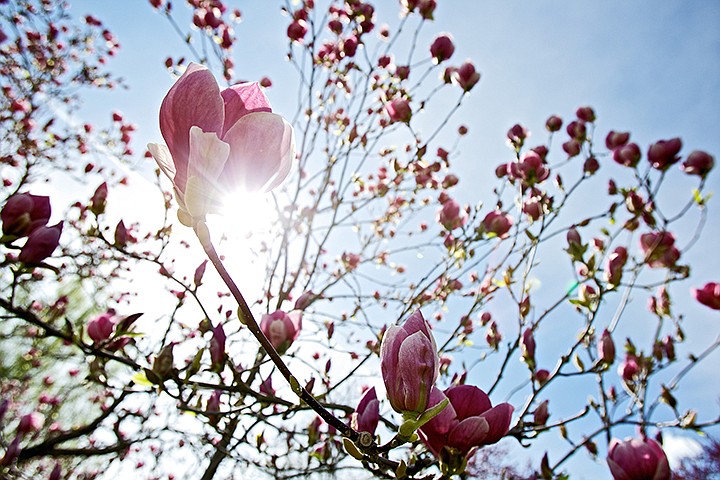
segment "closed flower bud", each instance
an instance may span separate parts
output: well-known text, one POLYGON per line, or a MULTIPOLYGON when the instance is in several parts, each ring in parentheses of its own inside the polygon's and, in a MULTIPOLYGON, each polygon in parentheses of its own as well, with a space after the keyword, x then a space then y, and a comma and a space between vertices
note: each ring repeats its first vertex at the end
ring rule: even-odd
POLYGON ((35 230, 29 235, 26 243, 22 248, 18 258, 21 262, 29 264, 39 264, 52 254, 59 244, 59 241, 63 226, 62 222, 59 223, 51 227, 42 226, 35 230))
POLYGON ((629 140, 630 136, 629 132, 620 132, 610 131, 606 138, 606 145, 609 150, 614 150, 625 145, 629 140))
POLYGON ((393 409, 399 413, 408 412, 419 413, 425 411, 428 405, 429 394, 439 374, 439 358, 436 345, 428 324, 419 310, 410 316, 402 326, 391 326, 384 334, 381 346, 380 356, 382 376, 385 384, 388 398, 393 409))
POLYGON ((367 432, 374 434, 379 421, 379 403, 374 386, 364 393, 354 413, 352 414, 351 423, 352 428, 360 432, 367 432))
POLYGON ((108 192, 108 187, 106 182, 103 182, 96 190, 92 196, 89 209, 94 214, 98 216, 104 213, 106 207, 108 192))
POLYGON ((628 167, 636 167, 641 157, 641 152, 639 146, 633 142, 620 147, 613 151, 613 160, 619 164, 628 167))
POLYGON ((526 362, 531 369, 534 369, 536 344, 534 338, 533 332, 531 328, 526 328, 523 333, 520 340, 520 346, 523 360, 526 362))
POLYGON ((682 143, 680 138, 674 138, 669 140, 661 140, 651 145, 648 150, 647 157, 653 168, 660 170, 665 170, 679 161, 680 157, 678 156, 679 152, 682 147, 682 143))
POLYGON ((606 365, 610 365, 614 362, 615 358, 615 346, 610 333, 606 328, 602 334, 598 343, 598 362, 606 365))
POLYGON ((431 57, 436 65, 452 57, 455 50, 455 47, 452 41, 452 36, 448 34, 444 33, 435 38, 430 48, 431 57))
POLYGON ((595 121, 596 117, 594 110, 588 106, 584 106, 586 107, 581 107, 577 109, 576 114, 577 118, 581 121, 591 123, 595 121))
POLYGON ((560 116, 552 115, 547 119, 546 124, 546 129, 550 132, 555 132, 560 130, 562 126, 563 122, 560 116))
POLYGON ((385 105, 385 109, 391 121, 396 122, 408 123, 411 119, 412 115, 412 111, 408 100, 404 98, 396 98, 385 105))
POLYGON ((39 431, 43 426, 45 421, 45 417, 41 413, 37 412, 33 412, 22 416, 17 427, 17 431, 18 435, 25 435, 29 433, 33 433, 39 431))
POLYGON ((536 426, 545 426, 549 417, 548 407, 549 401, 545 400, 537 407, 533 415, 533 421, 536 426))
POLYGON ((212 328, 212 336, 209 348, 211 358, 212 370, 216 372, 222 371, 225 363, 225 353, 226 337, 222 323, 219 323, 218 325, 212 328))
POLYGON ((697 175, 703 178, 710 172, 714 165, 714 157, 703 151, 693 151, 682 164, 681 168, 686 174, 693 175, 697 175))
POLYGON ((462 210, 460 205, 454 199, 450 199, 443 203, 437 214, 437 220, 446 230, 451 231, 457 228, 464 226, 467 221, 467 214, 462 210))
POLYGON ((267 314, 263 315, 260 323, 260 329, 276 350, 282 355, 298 337, 302 327, 302 313, 298 311, 287 313, 279 310, 271 314, 267 314))
POLYGON ((670 480, 672 476, 667 457, 662 448, 655 440, 644 438, 629 438, 623 441, 614 438, 610 444, 608 452, 607 462, 614 480, 632 480, 637 479, 660 480, 670 480))
POLYGON ((123 221, 124 220, 120 220, 117 225, 114 234, 114 244, 116 247, 123 248, 127 245, 128 239, 128 234, 127 229, 123 221))
POLYGON ((88 322, 87 329, 88 336, 92 339, 95 344, 100 343, 111 338, 115 331, 116 326, 119 320, 111 310, 94 318, 88 322))

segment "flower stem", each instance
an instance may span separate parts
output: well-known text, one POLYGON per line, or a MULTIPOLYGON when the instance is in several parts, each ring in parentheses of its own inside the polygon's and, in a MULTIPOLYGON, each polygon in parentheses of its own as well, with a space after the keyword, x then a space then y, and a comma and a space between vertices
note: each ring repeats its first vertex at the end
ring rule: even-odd
POLYGON ((241 292, 224 266, 212 243, 208 228, 202 220, 195 223, 194 230, 206 254, 239 305, 238 314, 240 320, 250 331, 259 342, 272 361, 290 385, 294 393, 317 413, 322 419, 335 428, 344 436, 354 441, 358 441, 360 434, 336 417, 319 403, 306 389, 301 386, 270 342, 262 332, 241 292))

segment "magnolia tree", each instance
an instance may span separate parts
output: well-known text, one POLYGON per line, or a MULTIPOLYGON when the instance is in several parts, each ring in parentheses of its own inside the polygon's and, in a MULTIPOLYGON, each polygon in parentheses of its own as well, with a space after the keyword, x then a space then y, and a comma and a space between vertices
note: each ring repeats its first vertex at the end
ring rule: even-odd
POLYGON ((473 62, 458 60, 451 34, 438 32, 429 46, 418 41, 420 31, 433 31, 434 0, 401 0, 397 25, 384 27, 372 4, 357 0, 287 3, 286 59, 297 71, 297 111, 274 113, 264 91, 273 81, 237 82, 231 57, 241 14, 217 0, 151 1, 141 13, 170 22, 185 53, 164 62, 176 81, 162 101, 158 119, 162 135, 145 153, 157 163, 155 193, 138 194, 125 172, 134 125, 109 108, 107 127, 78 122, 81 92, 123 85, 108 69, 120 44, 96 16, 70 17, 65 4, 48 0, 0 1, 2 167, 0 473, 3 478, 282 478, 348 475, 354 478, 568 478, 567 460, 577 456, 602 457, 614 479, 671 479, 661 433, 678 429, 702 432, 720 421, 716 414, 678 401, 684 380, 719 346, 717 338, 685 338, 685 322, 671 298, 693 295, 711 316, 720 308, 720 284, 710 283, 689 290, 691 249, 708 217, 705 183, 715 158, 674 137, 639 146, 629 132, 613 131, 591 107, 546 118, 547 136, 530 145, 528 129, 518 124, 507 130, 507 157, 497 168, 493 193, 464 204, 456 187, 463 179, 453 172, 468 126, 450 126, 468 94, 482 85, 473 62), (98 186, 91 198, 72 197, 70 206, 62 202, 80 185, 98 186), (557 432, 565 443, 544 453, 537 441, 557 432), (694 181, 694 187, 666 192, 676 176, 694 181), (561 401, 568 392, 581 392, 580 409, 561 401), (112 209, 131 195, 141 208, 112 209), (159 213, 153 222, 138 222, 141 209, 159 213), (640 316, 629 304, 647 299, 648 307, 640 316), (542 452, 536 458, 518 453, 517 445, 542 452), (538 279, 563 287, 537 290, 538 279), (674 353, 683 341, 691 347, 683 357, 674 353), (60 209, 62 221, 49 220, 60 209))

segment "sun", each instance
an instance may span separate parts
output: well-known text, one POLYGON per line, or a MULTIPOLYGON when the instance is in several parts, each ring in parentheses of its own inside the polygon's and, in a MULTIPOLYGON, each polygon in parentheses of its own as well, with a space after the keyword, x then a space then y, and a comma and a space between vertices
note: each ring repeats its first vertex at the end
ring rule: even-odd
POLYGON ((244 191, 239 191, 228 195, 224 198, 221 213, 216 220, 220 229, 230 241, 238 239, 261 236, 269 233, 276 223, 277 213, 272 195, 262 192, 249 193, 244 191))

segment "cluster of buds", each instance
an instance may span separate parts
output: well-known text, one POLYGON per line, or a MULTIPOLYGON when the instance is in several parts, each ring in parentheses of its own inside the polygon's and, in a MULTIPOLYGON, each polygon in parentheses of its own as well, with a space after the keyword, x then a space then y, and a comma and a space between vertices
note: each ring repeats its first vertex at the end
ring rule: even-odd
POLYGON ((47 226, 51 211, 49 197, 33 195, 28 193, 21 193, 10 196, 0 212, 0 218, 2 222, 2 235, 0 243, 15 248, 14 242, 19 239, 27 238, 26 242, 20 249, 18 260, 29 265, 36 265, 41 263, 54 252, 58 245, 63 226, 62 221, 53 226, 47 226))

